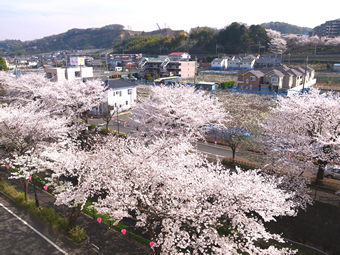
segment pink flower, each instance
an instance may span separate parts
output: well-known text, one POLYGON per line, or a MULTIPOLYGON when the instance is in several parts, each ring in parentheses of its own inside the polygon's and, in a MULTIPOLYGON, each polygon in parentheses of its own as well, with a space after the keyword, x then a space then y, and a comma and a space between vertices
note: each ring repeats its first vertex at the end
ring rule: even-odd
POLYGON ((264 154, 264 151, 260 152, 263 154, 264 154))
POLYGON ((215 141, 215 144, 217 144, 217 141, 215 141))
POLYGON ((9 169, 9 167, 10 166, 6 165, 6 168, 9 169))
POLYGON ((48 186, 45 185, 43 188, 46 190, 48 189, 48 186))
POLYGON ((100 119, 103 120, 103 118, 100 119))
POLYGON ((125 235, 126 233, 126 229, 123 229, 122 228, 121 233, 125 235))
POLYGON ((114 121, 114 118, 112 118, 112 121, 114 121))
POLYGON ((91 120, 93 117, 94 116, 91 116, 91 120))
POLYGON ((100 224, 102 220, 102 218, 97 218, 97 220, 100 224))
POLYGON ((153 249, 155 242, 152 241, 149 243, 150 247, 152 247, 153 249))
POLYGON ((28 179, 31 180, 31 176, 29 176, 28 179))

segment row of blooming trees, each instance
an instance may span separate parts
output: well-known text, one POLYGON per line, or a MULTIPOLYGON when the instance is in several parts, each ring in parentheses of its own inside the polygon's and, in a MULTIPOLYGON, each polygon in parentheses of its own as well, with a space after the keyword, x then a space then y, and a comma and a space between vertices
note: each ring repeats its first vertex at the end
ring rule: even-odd
POLYGON ((85 151, 76 146, 60 147, 58 151, 49 151, 42 155, 52 163, 48 166, 54 171, 53 178, 63 175, 77 178, 77 185, 67 184, 57 187, 56 192, 57 204, 74 205, 79 204, 83 207, 88 198, 100 197, 93 203, 98 211, 110 215, 117 224, 123 217, 134 217, 137 226, 145 230, 149 234, 155 254, 181 254, 192 253, 235 254, 239 252, 276 254, 287 253, 286 249, 279 250, 271 246, 266 250, 255 245, 258 240, 274 240, 283 241, 279 236, 268 232, 263 226, 263 222, 272 220, 278 216, 292 216, 296 214, 297 206, 302 200, 297 201, 295 192, 286 188, 285 179, 270 175, 258 170, 244 172, 240 170, 232 171, 226 169, 219 163, 209 163, 202 154, 196 152, 192 142, 197 137, 202 136, 199 131, 208 125, 225 125, 230 118, 220 103, 213 100, 203 91, 195 91, 192 87, 182 86, 173 87, 153 87, 151 97, 136 105, 132 111, 131 124, 136 130, 131 138, 125 139, 109 136, 97 139, 97 143, 89 150, 85 151))
POLYGON ((322 182, 324 175, 324 171, 327 164, 339 164, 340 148, 340 105, 338 95, 332 92, 322 93, 316 89, 312 89, 307 93, 296 94, 289 97, 278 97, 277 107, 273 108, 269 117, 262 123, 265 130, 264 141, 265 150, 268 154, 268 158, 271 159, 271 165, 277 168, 281 167, 300 174, 305 171, 309 172, 313 171, 313 165, 317 166, 317 182, 322 182))
POLYGON ((13 79, 1 74, 1 80, 7 92, 3 99, 7 104, 1 108, 0 123, 1 127, 0 142, 7 149, 3 152, 9 156, 3 162, 20 170, 14 174, 26 180, 33 172, 48 169, 52 171, 51 181, 58 180, 62 175, 76 180, 76 182, 54 183, 56 204, 82 208, 88 199, 94 199, 94 205, 99 212, 108 214, 117 223, 124 217, 134 217, 137 226, 143 229, 149 234, 155 254, 230 254, 245 253, 286 254, 291 251, 284 248, 279 250, 271 245, 264 249, 256 245, 259 240, 265 241, 274 240, 283 242, 281 236, 266 231, 263 222, 273 220, 279 216, 295 216, 299 207, 305 207, 309 197, 299 192, 305 188, 298 180, 287 182, 287 178, 278 177, 260 170, 244 171, 238 169, 233 171, 225 169, 219 162, 213 163, 206 160, 205 156, 197 152, 192 143, 198 137, 203 138, 201 130, 210 125, 224 127, 233 120, 224 109, 222 104, 213 100, 205 93, 186 86, 154 87, 151 96, 135 106, 132 112, 131 124, 136 130, 133 136, 126 139, 109 136, 95 138, 90 146, 83 148, 77 139, 80 125, 76 125, 78 119, 104 98, 105 90, 98 81, 86 84, 76 82, 52 83, 38 76, 23 76, 18 79, 13 79), (13 109, 22 110, 24 127, 14 123, 14 118, 2 116, 16 116, 13 109), (31 115, 24 114, 26 109, 30 109, 31 115), (76 123, 71 127, 67 126, 71 122, 76 123), (43 135, 38 132, 44 130, 43 135))
POLYGON ((68 143, 79 136, 79 132, 83 127, 79 121, 79 117, 105 99, 105 89, 99 81, 92 81, 85 83, 78 81, 67 81, 59 83, 52 83, 42 75, 33 74, 29 74, 18 77, 11 77, 7 72, 0 72, 0 79, 1 85, 4 91, 1 98, 0 117, 0 141, 2 148, 1 155, 1 159, 5 164, 15 167, 18 171, 14 173, 14 177, 23 180, 25 189, 25 197, 27 201, 28 177, 35 173, 44 170, 36 167, 36 162, 40 162, 40 155, 49 147, 61 143, 68 143), (71 124, 76 124, 71 127, 71 124))

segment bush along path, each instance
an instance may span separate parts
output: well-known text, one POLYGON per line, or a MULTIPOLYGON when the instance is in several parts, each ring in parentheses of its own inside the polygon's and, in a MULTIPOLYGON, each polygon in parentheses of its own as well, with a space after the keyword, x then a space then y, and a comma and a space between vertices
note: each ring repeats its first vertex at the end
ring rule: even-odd
MULTIPOLYGON (((149 246, 146 246, 140 243, 147 243, 147 241, 140 237, 140 238, 131 232, 129 228, 121 224, 113 228, 107 225, 113 224, 103 215, 98 215, 94 209, 86 209, 91 216, 81 213, 78 218, 75 227, 70 230, 62 230, 70 236, 69 241, 72 237, 78 241, 83 240, 84 234, 85 234, 87 240, 74 247, 78 250, 80 245, 84 253, 82 254, 122 254, 141 255, 150 254, 152 251, 149 246), (140 239, 139 242, 132 239, 140 239)), ((37 186, 45 186, 41 183, 40 185, 37 183, 34 193, 34 187, 30 181, 29 190, 29 202, 23 207, 32 208, 37 211, 46 216, 49 222, 53 222, 51 226, 55 229, 58 230, 67 228, 67 221, 65 217, 69 212, 62 208, 54 205, 55 198, 43 189, 37 186), (39 204, 39 208, 36 207, 35 192, 39 204)), ((12 174, 5 168, 0 166, 0 171, 1 189, 5 186, 11 186, 8 192, 16 194, 12 199, 21 204, 24 200, 23 185, 17 180, 7 178, 12 174)), ((43 219, 46 223, 48 221, 43 219)))

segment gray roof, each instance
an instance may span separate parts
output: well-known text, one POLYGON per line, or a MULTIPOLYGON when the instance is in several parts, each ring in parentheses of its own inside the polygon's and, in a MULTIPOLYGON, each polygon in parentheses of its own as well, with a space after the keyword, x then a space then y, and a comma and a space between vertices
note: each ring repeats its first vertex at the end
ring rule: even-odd
POLYGON ((129 81, 127 81, 123 79, 118 78, 116 79, 109 79, 105 81, 105 87, 106 85, 108 89, 112 89, 113 90, 125 88, 135 87, 137 86, 133 83, 129 81))

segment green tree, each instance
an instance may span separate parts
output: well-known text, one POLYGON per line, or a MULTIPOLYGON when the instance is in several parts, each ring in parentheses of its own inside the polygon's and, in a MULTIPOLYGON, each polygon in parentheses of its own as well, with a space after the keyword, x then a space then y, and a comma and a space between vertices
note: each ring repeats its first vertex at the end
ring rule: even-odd
POLYGON ((8 70, 8 69, 5 59, 2 57, 0 57, 0 70, 6 70, 4 71, 8 70))
POLYGON ((262 26, 258 25, 251 25, 249 29, 249 35, 255 48, 259 47, 260 45, 265 46, 269 44, 270 43, 270 39, 267 34, 267 31, 262 26))
POLYGON ((247 27, 236 22, 234 22, 229 26, 224 29, 221 30, 218 36, 218 40, 219 44, 225 46, 226 51, 230 53, 237 53, 250 50, 250 44, 253 42, 249 34, 247 27))
POLYGON ((151 75, 152 74, 145 74, 144 79, 149 81, 153 81, 154 80, 151 75))

